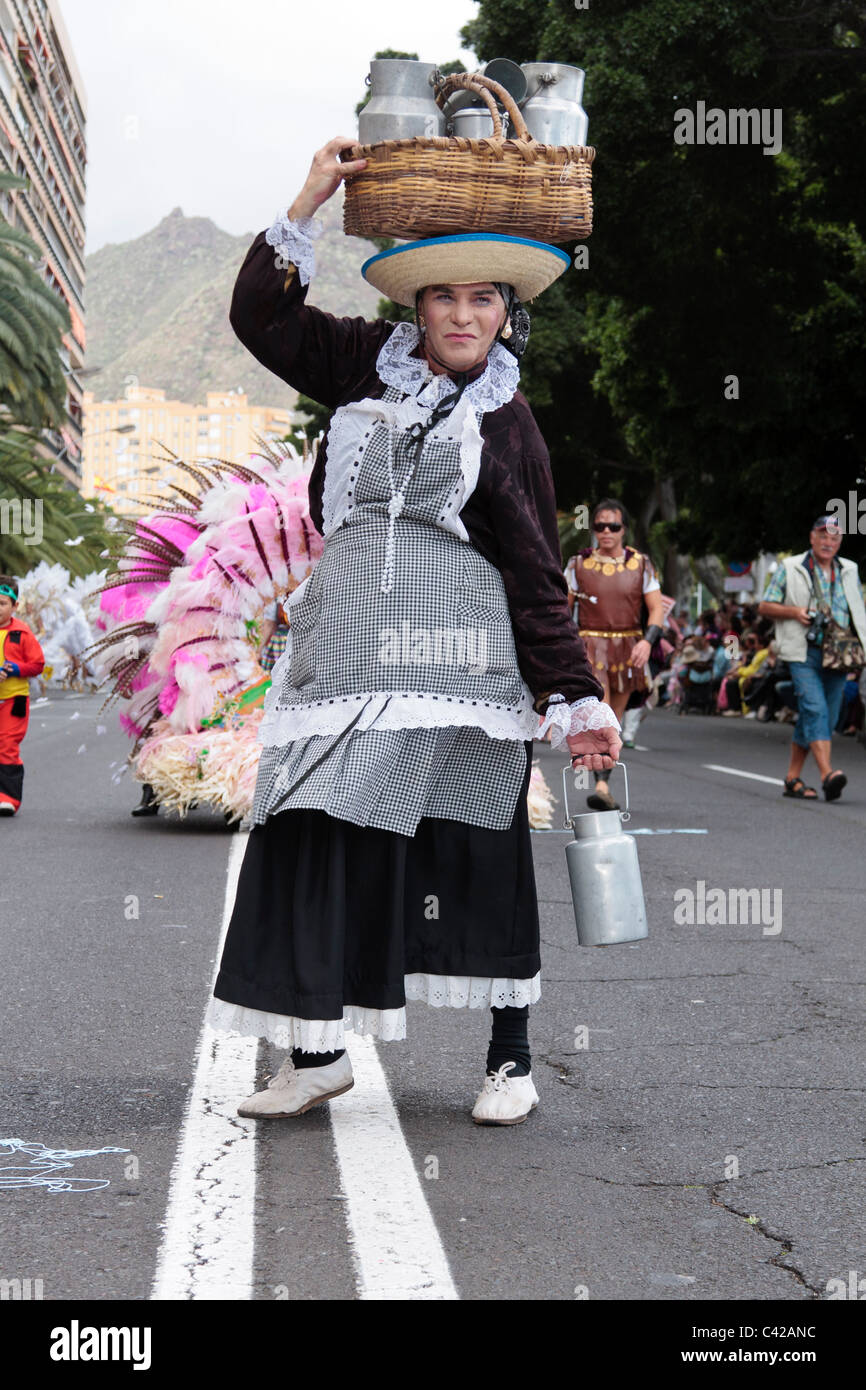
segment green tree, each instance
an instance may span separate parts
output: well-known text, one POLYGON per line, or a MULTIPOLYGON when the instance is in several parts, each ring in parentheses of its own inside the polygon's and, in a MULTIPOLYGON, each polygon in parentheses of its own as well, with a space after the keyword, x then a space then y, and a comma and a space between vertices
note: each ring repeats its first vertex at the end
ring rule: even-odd
MULTIPOLYGON (((67 305, 44 281, 38 271, 39 247, 24 233, 0 217, 0 510, 0 569, 22 575, 39 561, 60 562, 74 574, 85 574, 101 565, 100 553, 107 543, 106 518, 110 514, 102 502, 86 503, 44 456, 40 430, 66 424, 66 386, 60 355, 62 334, 71 328, 67 305)), ((0 193, 27 187, 27 180, 0 173, 0 193)))
MULTIPOLYGON (((62 334, 70 329, 69 310, 62 300, 43 280, 34 266, 40 255, 38 246, 23 232, 0 217, 0 403, 17 423, 36 428, 65 424, 66 385, 59 354, 62 334)), ((27 186, 27 181, 9 174, 0 173, 0 193, 27 186)))
POLYGON ((811 518, 834 496, 845 496, 863 475, 866 404, 861 382, 866 333, 864 206, 866 198, 866 6, 839 0, 778 0, 760 7, 747 0, 613 0, 578 11, 571 0, 480 0, 478 17, 463 29, 463 39, 483 60, 505 52, 518 61, 562 61, 585 69, 589 139, 599 152, 593 168, 596 230, 588 242, 589 268, 572 271, 536 305, 524 380, 551 451, 560 501, 569 505, 606 491, 618 493, 639 519, 642 537, 667 550, 666 581, 675 582, 676 550, 740 557, 801 544, 811 518), (782 112, 782 152, 768 156, 759 145, 676 144, 676 112, 708 107, 782 112))
POLYGON ((76 490, 65 484, 60 475, 49 471, 50 464, 38 454, 39 434, 29 429, 10 428, 0 430, 0 571, 22 576, 42 560, 61 563, 73 574, 84 575, 105 565, 101 555, 109 540, 106 524, 112 513, 101 501, 86 502, 76 490))

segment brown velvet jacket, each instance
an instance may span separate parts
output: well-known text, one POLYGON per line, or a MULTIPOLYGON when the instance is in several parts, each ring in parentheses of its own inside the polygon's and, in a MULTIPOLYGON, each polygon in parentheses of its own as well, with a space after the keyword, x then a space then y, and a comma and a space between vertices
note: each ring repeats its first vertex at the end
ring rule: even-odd
MULTIPOLYGON (((533 695, 536 710, 543 713, 550 695, 558 692, 569 702, 603 693, 590 668, 583 643, 569 613, 556 518, 556 506, 548 453, 526 399, 518 390, 510 402, 482 417, 480 425, 483 444, 478 484, 459 515, 473 546, 500 571, 506 590, 520 670, 533 695)), ((388 321, 333 316, 306 304, 306 290, 294 269, 277 270, 274 249, 260 232, 249 249, 234 287, 229 319, 238 338, 264 366, 287 383, 331 410, 364 398, 379 398, 387 388, 375 372, 378 353, 396 325, 388 321)), ((317 529, 322 530, 322 496, 327 459, 327 436, 319 447, 309 486, 310 514, 317 529)))

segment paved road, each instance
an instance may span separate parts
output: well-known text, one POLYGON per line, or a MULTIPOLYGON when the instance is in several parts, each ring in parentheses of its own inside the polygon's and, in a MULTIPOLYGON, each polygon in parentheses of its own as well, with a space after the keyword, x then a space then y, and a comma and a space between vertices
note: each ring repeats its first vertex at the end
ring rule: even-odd
MULTIPOLYGON (((657 712, 640 727, 641 750, 628 753, 635 831, 705 830, 707 834, 641 833, 638 843, 650 922, 648 941, 599 951, 577 947, 564 860, 565 832, 533 838, 542 915, 544 996, 532 1012, 533 1069, 542 1102, 524 1126, 480 1129, 468 1117, 483 1071, 489 1014, 410 1006, 408 1042, 351 1047, 365 1075, 347 1097, 297 1120, 266 1125, 217 1119, 211 1072, 188 1115, 196 1053, 217 950, 229 862, 243 846, 216 817, 196 812, 186 822, 131 819, 136 787, 111 778, 127 747, 97 698, 54 695, 33 710, 22 813, 2 831, 2 1139, 29 1144, 26 1154, 0 1147, 0 1278, 42 1279, 45 1299, 149 1299, 162 1245, 174 1232, 180 1138, 194 1130, 239 1163, 232 1176, 198 1159, 195 1211, 216 1205, 216 1229, 239 1215, 235 1297, 354 1300, 379 1285, 408 1297, 458 1297, 463 1300, 809 1300, 827 1297, 827 1280, 866 1274, 866 1138, 862 1034, 866 972, 862 950, 866 760, 861 746, 840 739, 837 757, 851 778, 842 802, 808 805, 783 799, 771 778, 782 778, 788 729, 657 712), (686 888, 697 894, 718 888, 781 891, 761 921, 681 922, 686 888), (416 1285, 400 1268, 399 1232, 364 1225, 371 1179, 436 1274, 416 1285), (345 1110, 338 1162, 331 1113, 345 1110), (45 1175, 69 1177, 74 1190, 49 1191, 45 1175), (381 1129, 364 1130, 364 1103, 381 1129)), ((205 1220, 189 1263, 198 1278, 221 1268, 205 1220)), ((537 754, 553 787, 563 760, 544 746, 537 754)), ((273 1071, 282 1056, 261 1045, 257 1076, 273 1071)))

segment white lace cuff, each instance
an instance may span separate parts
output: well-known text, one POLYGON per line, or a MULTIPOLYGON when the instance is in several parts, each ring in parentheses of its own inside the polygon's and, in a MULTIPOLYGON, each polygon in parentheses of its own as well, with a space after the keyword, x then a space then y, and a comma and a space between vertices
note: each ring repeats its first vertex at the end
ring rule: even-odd
POLYGON ((552 747, 558 747, 565 741, 566 737, 605 727, 612 727, 619 731, 621 727, 611 707, 593 697, 586 697, 569 704, 561 694, 552 694, 550 698, 545 716, 534 737, 541 738, 550 730, 551 734, 550 742, 552 747))
POLYGON ((289 219, 285 212, 280 212, 266 234, 266 241, 276 249, 275 264, 278 270, 286 270, 293 264, 297 269, 301 285, 307 285, 315 272, 315 255, 313 243, 322 233, 323 227, 312 218, 300 218, 296 223, 289 219))

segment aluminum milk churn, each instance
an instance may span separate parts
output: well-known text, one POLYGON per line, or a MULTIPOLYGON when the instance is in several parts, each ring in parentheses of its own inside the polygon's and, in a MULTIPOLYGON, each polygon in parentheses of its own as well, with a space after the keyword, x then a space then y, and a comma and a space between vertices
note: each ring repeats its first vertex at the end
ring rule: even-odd
MULTIPOLYGON (((450 134, 469 138, 477 138, 492 137, 494 132, 493 118, 487 106, 463 106, 447 119, 447 129, 450 134)), ((503 133, 507 128, 507 117, 502 117, 503 133)))
POLYGON ((437 68, 435 64, 399 59, 371 60, 368 82, 371 88, 371 99, 359 114, 359 144, 371 144, 386 140, 445 136, 445 117, 436 103, 433 83, 437 68))
POLYGON ((568 65, 549 63, 531 63, 522 65, 528 84, 528 97, 520 110, 530 134, 538 141, 546 145, 580 146, 586 144, 588 125, 588 119, 581 105, 585 74, 583 70, 568 65))
POLYGON ((601 946, 635 941, 647 937, 648 930, 640 870, 634 837, 622 831, 622 823, 629 819, 627 775, 624 763, 617 763, 626 777, 626 808, 624 812, 615 811, 593 812, 571 817, 568 810, 567 777, 573 770, 570 766, 563 769, 563 791, 566 815, 563 826, 573 828, 574 838, 565 849, 579 944, 583 946, 601 946))

